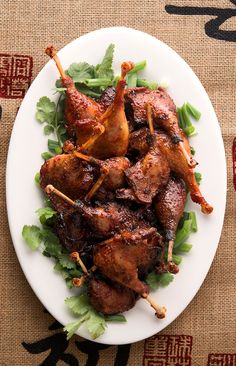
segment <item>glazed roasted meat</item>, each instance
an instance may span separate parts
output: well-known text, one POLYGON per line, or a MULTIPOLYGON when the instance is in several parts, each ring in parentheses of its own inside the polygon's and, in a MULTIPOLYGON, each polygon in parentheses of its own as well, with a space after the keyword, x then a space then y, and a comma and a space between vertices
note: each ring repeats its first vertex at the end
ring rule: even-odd
POLYGON ((179 221, 183 213, 184 208, 186 202, 187 194, 184 182, 180 179, 176 177, 171 176, 167 184, 163 189, 157 196, 154 201, 155 211, 159 221, 164 229, 165 235, 166 240, 174 240, 177 227, 179 221))
POLYGON ((142 282, 139 278, 140 273, 146 272, 155 266, 159 252, 162 246, 162 239, 155 228, 151 228, 147 229, 140 229, 132 232, 125 231, 103 242, 96 246, 94 254, 94 263, 102 273, 112 280, 124 285, 141 295, 145 294, 149 292, 148 286, 142 282))
MULTIPOLYGON (((95 177, 97 177, 99 171, 96 167, 92 166, 86 162, 80 160, 76 157, 71 154, 62 154, 51 158, 44 163, 41 168, 40 173, 40 184, 43 191, 47 185, 50 184, 54 185, 56 188, 62 191, 67 195, 73 199, 83 198, 85 195, 91 188, 94 182, 95 177)), ((55 195, 51 195, 50 199, 54 207, 57 211, 61 211, 69 205, 67 204, 55 195)))
POLYGON ((146 124, 147 118, 147 114, 146 105, 149 104, 152 108, 153 117, 154 121, 158 127, 163 128, 172 138, 176 138, 179 134, 179 130, 178 119, 175 105, 173 101, 168 94, 164 89, 160 88, 154 90, 150 90, 149 88, 144 87, 142 88, 132 88, 127 90, 126 97, 126 102, 130 104, 132 109, 133 115, 133 119, 136 125, 141 126, 146 124))
POLYGON ((202 195, 198 185, 195 178, 194 171, 188 164, 186 160, 178 146, 178 145, 173 144, 166 134, 162 133, 158 134, 157 142, 160 150, 165 155, 171 170, 178 176, 184 180, 189 191, 191 196, 192 201, 197 203, 201 205, 201 209, 203 213, 208 214, 212 212, 213 208, 205 199, 202 195))
POLYGON ((202 195, 196 181, 193 168, 196 164, 191 155, 189 141, 179 125, 176 107, 166 90, 159 88, 152 90, 146 87, 127 88, 125 78, 135 65, 131 62, 123 62, 121 66, 121 75, 116 86, 107 88, 97 101, 77 91, 74 81, 64 71, 53 46, 46 48, 46 53, 55 61, 61 77, 61 83, 65 89, 65 112, 66 126, 70 139, 65 142, 63 147, 64 153, 51 158, 42 165, 40 172, 40 186, 47 194, 57 214, 53 229, 71 260, 83 270, 83 276, 77 271, 72 283, 75 288, 87 283, 89 301, 97 311, 108 315, 126 311, 133 307, 139 297, 145 298, 155 310, 158 318, 164 318, 166 309, 155 303, 149 294, 149 287, 145 282, 147 275, 152 271, 178 273, 178 267, 174 264, 172 255, 177 227, 185 206, 188 190, 193 201, 200 204, 203 212, 209 214, 213 209, 202 195))
MULTIPOLYGON (((185 185, 182 179, 172 176, 169 180, 166 186, 157 196, 154 201, 154 206, 157 217, 163 228, 165 233, 165 238, 168 243, 168 256, 167 260, 168 270, 172 273, 177 273, 179 269, 173 262, 172 255, 174 245, 174 241, 176 236, 176 230, 180 219, 183 213, 186 201, 187 194, 185 185)), ((166 267, 165 266, 162 261, 161 265, 162 269, 166 267)))
POLYGON ((134 291, 127 287, 122 285, 115 282, 108 283, 95 278, 94 278, 88 280, 88 295, 90 302, 96 310, 105 314, 110 315, 119 313, 130 310, 135 304, 138 297, 134 291))
MULTIPOLYGON (((61 77, 61 82, 62 86, 66 88, 66 101, 65 116, 67 125, 66 125, 68 133, 72 137, 77 136, 78 126, 79 122, 82 121, 83 127, 88 131, 87 140, 93 132, 95 124, 99 129, 99 118, 104 111, 102 104, 97 103, 95 100, 81 93, 77 90, 73 81, 68 75, 66 75, 58 58, 56 49, 52 45, 45 50, 46 54, 55 61, 57 67, 61 77)), ((83 141, 79 141, 80 145, 83 141)))
POLYGON ((93 190, 93 196, 98 189, 102 186, 106 192, 110 191, 112 192, 120 188, 125 186, 125 170, 128 169, 131 165, 130 161, 125 157, 116 157, 104 160, 95 159, 94 157, 83 154, 79 152, 75 151, 74 154, 77 158, 87 161, 92 165, 100 168, 101 175, 103 175, 103 179, 99 178, 99 183, 95 183, 93 190))
POLYGON ((163 129, 171 139, 171 143, 179 145, 178 146, 185 158, 188 165, 193 168, 198 164, 195 161, 192 157, 190 151, 186 150, 185 145, 183 141, 183 131, 179 126, 177 113, 175 104, 168 94, 163 88, 159 88, 155 90, 151 90, 147 88, 134 88, 127 91, 126 98, 127 102, 130 103, 131 110, 133 111, 131 114, 134 121, 137 125, 142 125, 146 122, 148 118, 147 111, 147 106, 149 106, 153 121, 157 127, 163 129))
POLYGON ((114 87, 107 87, 103 92, 101 96, 97 101, 97 103, 101 105, 103 111, 104 109, 104 111, 113 103, 116 93, 116 88, 114 87))
MULTIPOLYGON (((177 176, 183 179, 185 183, 187 188, 190 192, 191 197, 192 201, 201 205, 202 212, 206 214, 211 213, 213 209, 211 205, 209 205, 203 196, 197 183, 195 178, 194 171, 188 164, 182 150, 179 145, 173 143, 168 135, 162 131, 158 130, 159 131, 155 131, 156 143, 163 156, 165 156, 169 166, 170 170, 174 172, 177 176)), ((141 128, 141 129, 131 133, 130 139, 130 143, 129 148, 131 152, 134 151, 141 156, 147 153, 149 148, 150 134, 149 130, 146 128, 141 128), (140 142, 138 141, 140 137, 140 142)), ((180 130, 182 140, 186 151, 190 153, 190 147, 189 142, 183 131, 180 130)))
POLYGON ((89 239, 89 233, 88 228, 81 215, 77 214, 79 213, 72 208, 65 211, 66 212, 61 212, 58 216, 55 224, 54 229, 63 246, 70 252, 77 251, 82 254, 90 252, 92 247, 88 242, 87 239, 89 239))
POLYGON ((135 212, 122 205, 115 202, 110 202, 106 204, 98 204, 93 207, 85 204, 81 201, 76 200, 76 205, 77 209, 87 223, 93 233, 98 237, 106 238, 124 230, 128 230, 131 232, 136 228, 144 228, 149 226, 145 221, 140 221, 138 216, 135 213, 135 212))
POLYGON ((169 178, 170 170, 168 163, 165 157, 161 152, 158 147, 156 143, 156 136, 153 136, 153 141, 149 150, 145 156, 134 165, 130 168, 125 171, 126 178, 131 190, 127 189, 120 192, 118 192, 118 198, 128 198, 133 196, 139 202, 147 204, 150 204, 155 196, 158 192, 160 188, 166 184, 169 178))
POLYGON ((133 68, 134 64, 130 62, 124 62, 121 66, 121 76, 117 84, 116 89, 116 93, 114 99, 112 103, 106 110, 100 119, 100 123, 102 123, 105 130, 103 134, 94 142, 90 145, 86 147, 89 154, 100 159, 104 159, 116 156, 121 156, 126 154, 128 148, 129 138, 129 129, 128 124, 125 113, 124 106, 124 95, 126 83, 125 78, 126 74, 133 68))

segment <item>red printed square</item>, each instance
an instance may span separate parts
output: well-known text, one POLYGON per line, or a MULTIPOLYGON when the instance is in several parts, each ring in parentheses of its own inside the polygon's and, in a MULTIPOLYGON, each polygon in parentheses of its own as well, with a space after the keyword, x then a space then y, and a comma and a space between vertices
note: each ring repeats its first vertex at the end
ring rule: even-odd
POLYGON ((236 366, 236 353, 234 354, 209 354, 208 357, 208 366, 236 366))
POLYGON ((144 349, 143 366, 191 366, 192 341, 192 337, 187 335, 155 335, 145 341, 144 349))
POLYGON ((30 85, 32 76, 33 60, 31 56, 18 55, 0 54, 0 98, 14 99, 23 98, 27 89, 30 85))

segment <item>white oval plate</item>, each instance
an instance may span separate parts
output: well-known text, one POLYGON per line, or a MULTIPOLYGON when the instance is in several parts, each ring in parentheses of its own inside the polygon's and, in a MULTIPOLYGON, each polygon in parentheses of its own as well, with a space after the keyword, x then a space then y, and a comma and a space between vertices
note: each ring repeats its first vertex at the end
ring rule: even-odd
MULTIPOLYGON (((158 303, 167 306, 167 317, 163 320, 156 319, 153 311, 145 300, 139 300, 134 308, 126 313, 127 323, 109 323, 106 332, 95 341, 108 344, 122 344, 134 342, 144 339, 160 331, 172 322, 186 307, 198 291, 210 267, 217 248, 223 222, 226 198, 226 166, 224 149, 219 125, 211 103, 206 92, 195 74, 182 58, 178 54, 165 44, 153 37, 140 31, 121 27, 114 27, 95 31, 85 35, 65 46, 59 53, 64 68, 68 67, 72 62, 86 61, 92 64, 96 64, 100 62, 106 48, 111 43, 115 44, 114 68, 117 73, 123 60, 131 60, 135 62, 147 59, 147 66, 143 76, 152 81, 159 81, 164 78, 170 81, 169 93, 179 107, 186 99, 202 111, 202 119, 196 123, 198 134, 191 139, 191 143, 196 149, 196 158, 199 163, 198 169, 203 175, 201 190, 207 199, 214 207, 214 212, 209 216, 203 215, 197 205, 189 203, 189 208, 196 211, 199 229, 197 233, 191 236, 190 241, 193 245, 191 252, 185 257, 180 267, 180 272, 168 287, 159 289, 152 294, 158 303)), ((28 249, 21 236, 22 227, 26 224, 38 224, 35 212, 42 204, 42 196, 34 182, 34 176, 43 162, 40 156, 42 152, 47 150, 47 137, 43 135, 42 127, 35 119, 36 104, 39 98, 44 95, 54 98, 53 91, 55 81, 58 77, 58 73, 53 61, 49 61, 41 71, 32 84, 25 97, 16 118, 9 147, 7 167, 7 203, 9 224, 14 245, 19 261, 27 279, 38 298, 53 316, 64 325, 75 320, 64 303, 64 299, 74 293, 66 288, 64 281, 60 275, 54 272, 52 262, 38 252, 33 252, 28 249)), ((78 334, 90 340, 90 337, 85 328, 81 328, 78 334)))

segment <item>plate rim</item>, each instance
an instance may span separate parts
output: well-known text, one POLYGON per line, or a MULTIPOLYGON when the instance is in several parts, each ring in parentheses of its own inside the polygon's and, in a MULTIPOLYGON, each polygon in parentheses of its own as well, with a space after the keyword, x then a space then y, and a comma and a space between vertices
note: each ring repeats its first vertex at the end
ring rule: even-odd
MULTIPOLYGON (((177 319, 185 310, 193 299, 194 299, 204 282, 211 267, 217 251, 221 237, 225 216, 227 197, 227 164, 223 138, 222 137, 222 133, 218 119, 210 99, 205 89, 200 80, 191 67, 176 51, 167 44, 154 36, 145 32, 132 28, 121 26, 116 26, 114 27, 110 27, 100 28, 84 34, 65 45, 58 53, 60 56, 60 53, 82 38, 86 38, 87 35, 92 36, 98 33, 106 33, 106 31, 118 31, 136 32, 151 38, 156 42, 160 43, 162 47, 167 48, 170 52, 175 54, 188 69, 190 69, 192 76, 198 84, 203 90, 208 103, 211 107, 212 111, 217 122, 217 128, 220 135, 220 140, 221 156, 223 159, 224 170, 223 174, 224 180, 224 203, 223 212, 221 219, 220 229, 217 242, 212 259, 209 263, 208 269, 202 280, 197 288, 194 295, 187 303, 183 310, 173 319, 168 322, 160 331, 164 329, 177 319)), ((13 149, 12 144, 12 137, 16 128, 16 122, 24 106, 28 102, 26 97, 29 91, 34 88, 35 81, 40 76, 44 69, 50 63, 50 59, 42 68, 35 77, 22 102, 15 118, 8 148, 6 170, 6 201, 8 222, 13 246, 22 270, 31 288, 42 305, 47 309, 47 303, 38 292, 25 269, 23 262, 20 255, 18 255, 18 249, 13 238, 14 238, 14 225, 10 217, 10 199, 9 184, 8 184, 10 177, 10 158, 13 149)), ((160 333, 155 331, 155 332, 146 337, 138 337, 134 340, 116 343, 112 342, 106 342, 106 344, 114 345, 115 344, 126 344, 140 341, 155 334, 160 333)), ((50 314, 57 320, 58 318, 50 308, 50 314)), ((86 338, 97 343, 104 343, 97 338, 96 340, 86 338)), ((75 333, 81 336, 80 330, 75 333)), ((82 337, 87 338, 83 333, 82 337)), ((65 323, 61 322, 63 326, 65 323)))

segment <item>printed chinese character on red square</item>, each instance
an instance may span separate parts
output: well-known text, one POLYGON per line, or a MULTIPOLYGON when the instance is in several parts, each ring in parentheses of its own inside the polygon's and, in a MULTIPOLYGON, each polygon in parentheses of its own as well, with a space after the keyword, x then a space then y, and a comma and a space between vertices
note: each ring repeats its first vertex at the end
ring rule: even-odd
POLYGON ((19 55, 0 54, 0 98, 13 99, 23 98, 26 92, 30 85, 32 77, 33 60, 31 56, 19 55))
POLYGON ((187 335, 155 335, 145 341, 143 362, 143 366, 191 366, 192 339, 192 337, 187 335))
POLYGON ((236 366, 236 353, 234 354, 222 354, 216 353, 218 354, 209 354, 208 357, 208 362, 207 366, 236 366))

